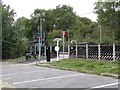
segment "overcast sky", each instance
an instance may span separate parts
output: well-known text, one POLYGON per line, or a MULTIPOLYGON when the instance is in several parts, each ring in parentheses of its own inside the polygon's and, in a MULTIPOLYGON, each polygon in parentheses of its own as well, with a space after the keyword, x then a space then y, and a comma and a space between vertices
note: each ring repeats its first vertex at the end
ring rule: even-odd
POLYGON ((87 17, 93 21, 96 21, 97 17, 97 15, 91 12, 94 11, 94 6, 93 4, 97 1, 99 0, 3 0, 3 2, 2 0, 3 4, 10 5, 12 9, 15 9, 13 10, 17 13, 16 16, 17 14, 16 18, 18 18, 22 16, 29 18, 30 18, 30 16, 34 11, 34 10, 38 8, 41 9, 47 9, 45 10, 56 8, 56 6, 65 4, 67 5, 71 5, 69 6, 73 7, 74 12, 77 12, 75 13, 82 17, 87 17))

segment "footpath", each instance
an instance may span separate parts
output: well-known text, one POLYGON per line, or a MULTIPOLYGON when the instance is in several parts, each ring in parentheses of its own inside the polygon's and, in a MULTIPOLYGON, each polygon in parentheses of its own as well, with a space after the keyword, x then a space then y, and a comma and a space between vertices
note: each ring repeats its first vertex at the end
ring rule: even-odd
MULTIPOLYGON (((43 63, 47 62, 47 59, 45 57, 41 57, 41 58, 40 62, 38 59, 34 59, 30 60, 17 62, 17 63, 28 64, 36 64, 43 63)), ((60 54, 59 56, 59 60, 60 60, 64 59, 69 58, 68 55, 65 54, 63 57, 63 54, 60 54)), ((57 57, 53 58, 50 58, 50 62, 57 61, 57 57)))

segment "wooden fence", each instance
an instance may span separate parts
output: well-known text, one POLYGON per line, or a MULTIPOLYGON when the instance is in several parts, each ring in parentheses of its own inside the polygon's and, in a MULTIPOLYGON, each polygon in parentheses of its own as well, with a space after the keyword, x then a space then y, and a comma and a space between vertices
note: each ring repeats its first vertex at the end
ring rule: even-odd
POLYGON ((99 45, 101 44, 95 45, 91 45, 85 44, 87 45, 74 45, 70 46, 70 57, 73 58, 80 58, 93 59, 104 60, 102 59, 107 60, 120 60, 120 45, 112 44, 114 45, 99 45))

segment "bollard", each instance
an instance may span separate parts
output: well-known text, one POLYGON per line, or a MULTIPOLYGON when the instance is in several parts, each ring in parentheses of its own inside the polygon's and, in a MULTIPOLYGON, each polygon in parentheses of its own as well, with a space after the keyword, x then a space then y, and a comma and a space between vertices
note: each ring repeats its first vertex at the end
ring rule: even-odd
POLYGON ((46 49, 46 56, 47 62, 50 62, 50 55, 51 57, 50 52, 50 46, 47 46, 46 49))

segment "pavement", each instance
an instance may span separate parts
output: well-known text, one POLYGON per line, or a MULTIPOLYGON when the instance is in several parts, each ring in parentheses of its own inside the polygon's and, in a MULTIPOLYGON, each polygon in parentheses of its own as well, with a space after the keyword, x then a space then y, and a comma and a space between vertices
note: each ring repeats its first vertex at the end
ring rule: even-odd
MULTIPOLYGON (((88 90, 101 88, 105 88, 107 89, 112 88, 112 90, 117 90, 119 85, 117 84, 120 84, 119 80, 111 77, 108 77, 97 75, 88 74, 71 71, 55 69, 53 68, 41 67, 35 66, 36 62, 22 63, 3 62, 0 62, 0 66, 2 66, 0 70, 0 82, 5 83, 4 85, 2 84, 1 88, 7 87, 12 88, 82 88, 82 90, 88 90)), ((50 60, 55 62, 56 58, 54 58, 50 60)), ((63 57, 61 54, 60 59, 60 60, 63 59, 63 57)), ((46 62, 46 60, 42 60, 41 62, 46 62)), ((68 58, 67 54, 64 58, 67 58, 68 58)))
MULTIPOLYGON (((46 58, 45 57, 41 57, 43 58, 39 61, 38 59, 34 60, 36 59, 25 61, 21 61, 17 63, 22 63, 26 64, 24 63, 28 64, 32 64, 43 63, 47 62, 46 58)), ((65 59, 70 57, 69 56, 65 54, 63 57, 63 54, 60 54, 59 56, 59 60, 65 59)), ((50 58, 50 62, 57 61, 57 60, 56 56, 55 58, 50 58)))

